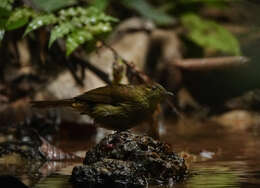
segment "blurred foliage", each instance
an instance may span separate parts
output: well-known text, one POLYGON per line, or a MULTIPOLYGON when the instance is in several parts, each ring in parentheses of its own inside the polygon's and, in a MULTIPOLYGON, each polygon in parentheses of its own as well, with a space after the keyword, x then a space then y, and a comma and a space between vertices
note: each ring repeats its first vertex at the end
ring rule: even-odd
POLYGON ((6 30, 12 30, 17 29, 27 24, 28 23, 30 18, 36 16, 36 14, 32 9, 26 8, 17 8, 12 12, 7 20, 5 27, 6 30))
POLYGON ((12 9, 12 2, 13 4, 14 0, 2 0, 0 1, 0 5, 1 11, 0 12, 7 10, 7 11, 11 11, 12 9))
POLYGON ((198 15, 192 14, 186 14, 181 17, 181 21, 184 27, 188 29, 188 32, 187 37, 194 42, 199 45, 205 48, 224 52, 231 54, 238 55, 240 55, 240 49, 239 44, 236 38, 227 30, 222 26, 213 21, 209 21, 199 17, 198 15))
POLYGON ((0 41, 2 40, 6 31, 12 30, 27 26, 26 30, 24 34, 25 35, 45 25, 50 32, 49 48, 58 39, 64 38, 66 42, 66 54, 69 55, 80 45, 85 44, 89 50, 92 48, 98 38, 102 38, 112 30, 112 23, 117 22, 116 18, 107 15, 104 13, 107 9, 116 17, 123 18, 128 17, 130 12, 132 15, 138 14, 147 19, 151 20, 159 26, 171 26, 179 22, 188 32, 184 33, 186 38, 202 48, 226 53, 232 55, 238 55, 241 53, 238 41, 233 35, 216 21, 212 20, 206 20, 198 14, 202 8, 212 7, 220 9, 228 8, 229 4, 229 0, 178 0, 174 1, 166 0, 123 0, 119 1, 111 0, 37 0, 27 0, 31 3, 27 7, 19 5, 18 7, 12 9, 12 4, 15 0, 0 0, 0 41))
POLYGON ((121 4, 125 9, 136 12, 145 18, 151 20, 155 23, 160 26, 170 26, 175 24, 179 21, 189 32, 185 33, 187 38, 199 46, 205 49, 213 50, 219 52, 223 52, 232 55, 240 55, 240 48, 239 43, 235 36, 217 22, 213 20, 206 20, 199 15, 200 10, 203 8, 212 8, 223 9, 228 8, 230 1, 228 0, 178 0, 174 1, 166 0, 130 0, 132 1, 126 0, 117 1, 109 0, 95 0, 92 4, 102 10, 106 10, 110 3, 112 8, 114 4, 121 4))
POLYGON ((136 11, 146 18, 152 20, 156 23, 160 25, 170 25, 175 22, 175 19, 171 16, 162 11, 159 10, 153 7, 151 4, 147 3, 147 1, 143 0, 130 0, 132 1, 126 0, 122 0, 122 3, 127 7, 136 11))
POLYGON ((46 12, 52 12, 57 10, 63 8, 73 5, 75 5, 77 2, 77 0, 32 0, 32 1, 36 6, 38 8, 46 12))
POLYGON ((7 21, 7 20, 11 13, 13 0, 1 0, 0 3, 0 44, 4 37, 5 31, 5 25, 7 21))
MULTIPOLYGON (((108 33, 112 30, 112 23, 117 21, 117 19, 107 15, 102 11, 92 6, 85 7, 81 6, 70 7, 62 9, 56 12, 48 13, 54 9, 48 9, 48 5, 43 8, 48 11, 48 12, 38 12, 33 9, 25 7, 19 7, 15 9, 9 14, 5 17, 5 21, 2 25, 0 39, 3 38, 4 32, 7 31, 17 29, 24 26, 27 26, 23 36, 25 36, 29 33, 43 26, 50 26, 51 30, 50 38, 49 43, 49 48, 58 38, 65 38, 66 42, 66 55, 70 55, 78 46, 83 44, 87 42, 94 44, 97 39, 101 39, 108 33)), ((65 6, 65 3, 61 3, 59 7, 56 5, 55 10, 58 8, 65 6)), ((42 8, 45 4, 40 1, 39 0, 39 4, 42 8)), ((68 6, 71 1, 66 1, 68 6)), ((7 11, 9 9, 4 9, 7 11)))
POLYGON ((99 9, 99 10, 103 10, 103 11, 107 8, 109 4, 109 0, 95 0, 92 2, 92 6, 93 6, 99 9))

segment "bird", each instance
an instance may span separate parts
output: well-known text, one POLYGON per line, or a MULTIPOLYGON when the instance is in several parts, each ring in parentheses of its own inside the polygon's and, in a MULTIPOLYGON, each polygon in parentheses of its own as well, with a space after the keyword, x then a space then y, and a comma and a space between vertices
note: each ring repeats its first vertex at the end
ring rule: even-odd
POLYGON ((83 114, 89 115, 94 120, 94 124, 96 124, 100 127, 111 130, 119 131, 123 131, 127 130, 148 119, 152 116, 158 105, 166 96, 172 96, 173 94, 165 89, 164 87, 157 83, 151 84, 142 84, 138 85, 124 84, 114 84, 101 87, 88 91, 84 93, 73 98, 57 100, 31 101, 33 107, 41 108, 62 107, 70 107, 83 114))

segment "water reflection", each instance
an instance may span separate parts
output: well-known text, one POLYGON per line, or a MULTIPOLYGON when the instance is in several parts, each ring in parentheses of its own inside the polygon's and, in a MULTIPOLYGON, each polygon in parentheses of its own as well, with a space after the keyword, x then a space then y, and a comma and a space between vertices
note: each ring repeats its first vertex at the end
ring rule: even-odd
POLYGON ((186 182, 184 187, 195 188, 204 187, 208 188, 225 187, 239 187, 239 176, 241 172, 233 171, 228 164, 228 162, 225 162, 225 165, 219 164, 209 165, 211 164, 197 164, 194 168, 192 172, 192 176, 186 182))
POLYGON ((35 184, 34 188, 48 188, 46 187, 51 188, 72 188, 72 187, 69 181, 69 176, 64 175, 60 175, 54 174, 56 175, 52 175, 45 179, 41 181, 36 185, 35 184))
MULTIPOLYGON (((247 187, 256 188, 260 186, 260 170, 256 171, 248 171, 246 164, 246 161, 236 161, 238 162, 230 161, 223 161, 219 162, 204 162, 195 164, 192 168, 191 175, 185 182, 172 186, 178 188, 214 188, 227 187, 231 188, 232 187, 236 188, 241 187, 247 187)), ((69 175, 56 174, 50 176, 43 180, 33 187, 36 188, 46 188, 44 187, 53 188, 73 188, 69 181, 69 175)), ((152 188, 165 188, 168 186, 149 186, 152 188)))
MULTIPOLYGON (((187 121, 186 124, 178 125, 173 125, 172 121, 167 124, 165 134, 161 136, 163 141, 170 143, 175 151, 180 152, 184 151, 195 157, 190 165, 191 175, 185 182, 172 186, 176 188, 200 188, 239 187, 250 187, 255 188, 260 187, 260 137, 255 135, 251 132, 229 132, 213 124, 191 122, 187 121), (205 158, 204 154, 211 156, 205 158)), ((37 178, 37 183, 29 183, 28 179, 32 181, 31 176, 24 176, 22 172, 17 173, 15 167, 15 172, 11 173, 18 175, 28 185, 34 184, 33 188, 40 188, 44 187, 53 188, 72 188, 69 179, 73 167, 79 164, 59 165, 56 171, 47 177, 37 178)), ((94 145, 93 140, 87 140, 81 139, 72 141, 64 136, 60 142, 60 147, 68 151, 72 151, 75 146, 77 151, 83 148, 82 142, 85 144, 82 156, 91 145, 94 145)), ((1 174, 11 168, 12 164, 10 164, 6 167, 4 167, 3 163, 0 169, 1 174)), ((168 186, 149 186, 154 188, 157 187, 163 188, 168 186)), ((41 173, 45 175, 49 173, 41 173)))

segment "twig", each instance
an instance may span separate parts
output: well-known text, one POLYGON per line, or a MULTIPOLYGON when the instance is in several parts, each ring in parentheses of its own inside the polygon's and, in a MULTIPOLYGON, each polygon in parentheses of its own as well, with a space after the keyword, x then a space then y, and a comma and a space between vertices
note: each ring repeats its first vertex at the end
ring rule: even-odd
POLYGON ((109 78, 108 74, 99 69, 93 65, 88 61, 84 59, 74 56, 70 57, 70 59, 72 62, 78 63, 84 67, 85 68, 87 68, 94 73, 102 80, 108 84, 111 84, 111 80, 109 78))
POLYGON ((170 106, 171 110, 173 110, 180 118, 184 119, 184 118, 183 114, 179 111, 173 103, 172 100, 171 101, 168 97, 166 101, 169 106, 170 106))
POLYGON ((186 59, 182 59, 174 60, 173 64, 177 67, 182 69, 194 71, 200 71, 218 69, 222 69, 227 67, 231 67, 240 66, 245 64, 249 62, 250 60, 249 58, 242 56, 231 56, 229 57, 216 57, 210 58, 186 59))
POLYGON ((82 87, 84 86, 83 81, 84 80, 80 78, 76 73, 76 67, 74 67, 74 66, 78 65, 76 64, 75 63, 73 67, 72 65, 70 61, 65 61, 67 62, 67 66, 73 77, 78 85, 82 87))
POLYGON ((152 83, 152 80, 143 72, 139 70, 138 69, 133 63, 129 62, 126 60, 121 56, 120 56, 114 48, 107 44, 103 41, 101 41, 103 45, 104 46, 110 50, 111 50, 114 56, 116 62, 119 59, 121 59, 124 64, 126 65, 127 69, 128 77, 131 77, 129 76, 134 75, 138 80, 138 81, 143 83, 150 84, 152 83))

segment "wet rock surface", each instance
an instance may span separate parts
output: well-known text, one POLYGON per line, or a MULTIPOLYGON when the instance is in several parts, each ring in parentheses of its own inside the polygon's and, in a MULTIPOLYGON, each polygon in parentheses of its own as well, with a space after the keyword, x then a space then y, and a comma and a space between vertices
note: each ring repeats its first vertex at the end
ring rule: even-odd
POLYGON ((101 161, 91 164, 93 165, 88 165, 78 166, 73 169, 71 180, 76 186, 84 186, 92 187, 105 185, 109 187, 139 187, 146 186, 147 182, 146 178, 138 169, 143 167, 134 162, 129 161, 125 161, 113 159, 102 159, 101 161))
POLYGON ((35 114, 35 115, 26 118, 23 122, 11 125, 4 126, 0 126, 0 175, 5 175, 0 177, 0 186, 2 182, 6 183, 10 183, 10 187, 19 187, 20 185, 11 178, 14 176, 19 177, 31 187, 36 182, 68 164, 67 162, 80 159, 71 153, 67 153, 63 151, 49 142, 54 138, 59 126, 59 118, 54 114, 48 114, 45 116, 35 114), (65 163, 61 163, 62 160, 65 163))
POLYGON ((27 119, 19 124, 7 126, 0 127, 0 159, 8 161, 13 158, 18 158, 27 163, 41 162, 57 160, 70 159, 74 159, 75 155, 71 155, 62 151, 58 148, 48 142, 47 139, 52 141, 52 137, 59 123, 56 117, 52 116, 42 117, 44 116, 33 115, 32 117, 27 119), (45 132, 40 129, 45 126, 47 127, 45 132))
POLYGON ((1 175, 0 177, 0 181, 1 185, 5 185, 4 187, 22 188, 28 188, 28 186, 27 186, 23 183, 17 178, 13 176, 7 175, 1 175))
POLYGON ((86 153, 86 156, 82 166, 78 166, 73 169, 71 180, 75 185, 82 186, 98 186, 106 184, 121 186, 130 186, 141 187, 150 184, 173 184, 183 180, 187 175, 188 171, 183 158, 182 158, 172 151, 169 145, 153 139, 151 137, 135 135, 128 132, 117 133, 108 135, 95 147, 86 153))

